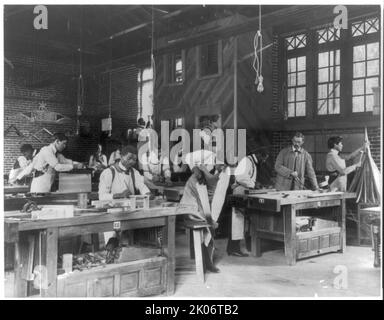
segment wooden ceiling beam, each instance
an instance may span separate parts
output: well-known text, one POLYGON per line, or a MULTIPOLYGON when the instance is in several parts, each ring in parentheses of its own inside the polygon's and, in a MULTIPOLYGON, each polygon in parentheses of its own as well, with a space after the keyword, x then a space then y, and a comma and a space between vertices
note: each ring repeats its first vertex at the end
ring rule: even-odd
MULTIPOLYGON (((128 28, 104 38, 101 39, 95 42, 88 44, 87 47, 91 47, 104 42, 114 39, 132 32, 146 27, 151 25, 152 24, 152 20, 145 22, 135 26, 128 28)), ((168 19, 197 8, 197 6, 195 6, 191 5, 181 9, 177 10, 174 11, 161 17, 156 19, 155 23, 159 21, 168 19)))

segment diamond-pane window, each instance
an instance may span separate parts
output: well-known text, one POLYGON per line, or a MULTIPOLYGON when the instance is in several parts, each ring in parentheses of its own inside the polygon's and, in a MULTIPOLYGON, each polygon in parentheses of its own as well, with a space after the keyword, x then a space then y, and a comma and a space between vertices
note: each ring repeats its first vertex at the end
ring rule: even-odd
POLYGON ((318 42, 320 44, 321 44, 338 40, 340 39, 340 29, 337 29, 333 27, 328 27, 323 29, 317 30, 318 42))
POLYGON ((379 42, 376 42, 353 46, 353 69, 352 92, 352 112, 368 112, 373 110, 373 92, 372 88, 379 86, 380 62, 380 57, 379 42))
POLYGON ((317 111, 318 115, 340 114, 340 50, 332 50, 330 51, 322 52, 318 54, 318 88, 317 107, 317 111))
POLYGON ((306 34, 300 34, 298 35, 297 35, 285 38, 286 42, 287 50, 292 50, 305 47, 306 45, 306 34))
POLYGON ((355 37, 364 35, 377 32, 381 29, 380 28, 379 18, 375 17, 377 18, 373 18, 362 21, 359 21, 352 24, 352 36, 355 37))

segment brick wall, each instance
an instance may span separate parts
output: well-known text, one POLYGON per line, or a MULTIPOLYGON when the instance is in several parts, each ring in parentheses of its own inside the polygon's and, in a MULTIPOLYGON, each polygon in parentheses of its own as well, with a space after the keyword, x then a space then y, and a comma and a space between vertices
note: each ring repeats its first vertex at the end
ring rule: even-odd
MULTIPOLYGON (((9 56, 14 66, 13 70, 6 64, 4 71, 4 130, 13 125, 20 131, 23 136, 19 136, 14 129, 4 136, 4 173, 8 173, 19 154, 20 146, 26 142, 39 149, 52 141, 52 137, 47 133, 39 130, 45 128, 52 133, 64 132, 70 135, 69 142, 65 155, 75 160, 86 161, 89 154, 94 147, 98 138, 99 133, 97 128, 90 127, 91 134, 79 137, 75 136, 76 121, 77 81, 73 74, 75 66, 41 59, 34 57, 18 56, 13 55, 9 56), (44 103, 49 111, 59 113, 71 119, 61 123, 52 123, 32 121, 22 115, 23 112, 28 115, 39 108, 40 103, 44 103)), ((81 120, 92 122, 88 116, 93 112, 86 105, 81 120)))

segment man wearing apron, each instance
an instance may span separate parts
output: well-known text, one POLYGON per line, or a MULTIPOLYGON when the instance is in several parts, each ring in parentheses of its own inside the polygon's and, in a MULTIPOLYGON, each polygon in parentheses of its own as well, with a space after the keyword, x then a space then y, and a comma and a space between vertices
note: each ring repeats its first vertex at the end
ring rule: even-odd
POLYGON ((184 205, 194 208, 194 212, 190 215, 190 220, 205 221, 213 226, 204 231, 202 247, 203 261, 206 270, 217 273, 220 270, 213 264, 214 246, 212 232, 217 226, 217 222, 223 205, 225 200, 226 191, 228 187, 230 175, 229 168, 224 169, 224 165, 217 165, 215 154, 207 150, 199 150, 186 155, 185 161, 191 169, 193 174, 188 180, 184 189, 183 196, 180 202, 181 207, 184 205), (215 174, 210 174, 214 167, 218 170, 215 174))
POLYGON ((121 151, 121 160, 103 171, 100 176, 99 185, 99 200, 107 200, 125 198, 131 195, 139 195, 150 194, 150 189, 145 185, 143 176, 135 169, 133 167, 136 163, 137 159, 136 150, 133 146, 124 146, 121 151))
MULTIPOLYGON (((258 162, 255 154, 250 154, 241 160, 236 168, 234 173, 235 177, 235 182, 232 186, 233 194, 244 194, 245 190, 248 188, 254 189, 256 184, 257 172, 257 164, 258 162)), ((232 207, 231 231, 231 235, 228 240, 227 251, 227 255, 233 255, 239 257, 245 257, 249 255, 242 252, 240 248, 240 242, 244 237, 244 227, 245 223, 244 218, 243 209, 232 207)))
POLYGON ((49 145, 42 148, 35 158, 33 160, 31 168, 34 176, 31 185, 30 193, 47 193, 51 191, 51 188, 54 181, 56 172, 66 172, 76 168, 83 168, 83 164, 65 158, 61 153, 66 147, 68 139, 63 133, 57 133, 55 136, 55 141, 49 145))
POLYGON ((346 161, 354 158, 361 152, 365 149, 368 144, 367 142, 361 147, 356 150, 350 154, 345 156, 340 156, 339 154, 343 148, 342 137, 339 136, 329 137, 328 143, 328 147, 330 150, 326 158, 326 166, 327 172, 330 178, 328 182, 330 186, 330 191, 339 191, 346 192, 347 186, 347 175, 352 172, 356 170, 356 168, 361 166, 361 159, 355 164, 348 167, 346 165, 346 161))

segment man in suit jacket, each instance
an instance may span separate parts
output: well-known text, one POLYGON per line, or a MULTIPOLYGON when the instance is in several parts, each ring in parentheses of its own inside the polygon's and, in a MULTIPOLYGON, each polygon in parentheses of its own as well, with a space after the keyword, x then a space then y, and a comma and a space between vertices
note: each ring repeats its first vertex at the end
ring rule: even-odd
POLYGON ((289 146, 281 150, 275 162, 275 169, 277 173, 275 189, 280 191, 287 190, 300 190, 304 189, 305 176, 307 176, 314 190, 319 189, 314 169, 313 170, 312 159, 310 155, 302 146, 304 142, 304 135, 298 131, 292 139, 292 145, 289 146))

